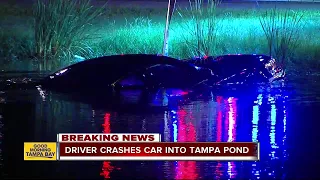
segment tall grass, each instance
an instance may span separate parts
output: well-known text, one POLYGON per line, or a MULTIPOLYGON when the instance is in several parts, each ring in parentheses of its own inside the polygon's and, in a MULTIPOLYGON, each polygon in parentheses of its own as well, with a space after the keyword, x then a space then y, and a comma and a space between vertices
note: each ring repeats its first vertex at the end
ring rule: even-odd
POLYGON ((186 32, 182 34, 191 56, 196 56, 200 57, 212 55, 214 54, 218 29, 221 28, 221 22, 219 25, 219 20, 217 17, 217 5, 221 2, 214 0, 189 0, 189 7, 184 10, 179 9, 178 13, 181 19, 180 22, 182 22, 182 27, 186 32))
POLYGON ((300 12, 296 12, 291 10, 280 11, 276 8, 274 8, 265 12, 260 18, 260 23, 268 43, 269 54, 277 59, 285 67, 286 63, 292 55, 296 49, 298 45, 299 40, 301 40, 301 34, 305 24, 302 20, 303 20, 304 14, 300 12))
POLYGON ((101 15, 104 7, 95 9, 90 4, 90 0, 45 0, 47 1, 38 0, 35 6, 34 13, 35 25, 34 29, 35 47, 35 55, 40 62, 40 70, 49 70, 60 62, 58 61, 63 55, 68 61, 77 51, 81 50, 83 41, 90 37, 88 31, 94 19, 101 15))
POLYGON ((87 59, 106 55, 121 54, 162 54, 163 38, 163 24, 154 22, 147 18, 142 17, 138 17, 132 20, 126 20, 126 23, 123 25, 119 25, 116 23, 109 23, 107 28, 102 31, 102 38, 96 41, 91 42, 87 47, 85 52, 84 50, 81 55, 87 59), (105 32, 110 32, 110 29, 115 30, 110 33, 106 34, 105 32))
MULTIPOLYGON (((284 26, 275 16, 271 16, 269 11, 266 12, 254 9, 229 9, 217 7, 215 15, 212 19, 217 21, 211 21, 216 28, 208 34, 208 21, 198 21, 189 14, 191 8, 183 9, 178 9, 182 16, 176 13, 170 25, 170 52, 169 56, 182 59, 200 55, 213 55, 246 53, 251 54, 269 54, 275 56, 275 51, 270 53, 270 44, 273 45, 271 49, 279 49, 289 42, 294 42, 292 47, 284 52, 291 52, 285 56, 291 73, 293 69, 302 70, 319 70, 320 66, 320 11, 314 10, 309 10, 303 13, 304 16, 298 24, 300 26, 288 25, 284 26), (261 23, 265 22, 268 28, 271 23, 273 18, 275 22, 278 22, 273 31, 266 31, 275 34, 278 30, 278 40, 269 41, 261 23), (280 34, 285 32, 284 27, 297 27, 293 31, 292 40, 288 41, 288 34, 280 34), (206 25, 196 31, 197 25, 195 22, 206 25), (280 46, 281 38, 279 37, 284 37, 283 46, 280 46), (208 38, 209 34, 213 38, 208 38), (201 44, 207 44, 203 47, 201 44)), ((60 47, 54 58, 45 61, 52 61, 60 65, 53 69, 65 67, 68 63, 73 63, 77 61, 72 58, 72 62, 66 54, 74 54, 89 58, 100 56, 108 55, 132 53, 141 53, 156 54, 162 52, 163 40, 163 29, 165 21, 165 9, 121 8, 111 8, 106 12, 107 14, 100 17, 94 22, 94 26, 89 23, 85 24, 83 29, 78 33, 73 34, 72 41, 72 45, 60 47), (94 36, 98 35, 98 38, 92 38, 91 32, 95 32, 94 36), (64 63, 56 59, 62 59, 64 63)), ((37 41, 35 41, 35 28, 29 25, 32 21, 31 17, 23 16, 19 14, 15 14, 1 17, 0 26, 0 57, 1 63, 6 62, 6 67, 0 65, 0 68, 8 70, 29 70, 27 64, 33 62, 36 64, 42 62, 40 54, 36 56, 39 61, 30 61, 29 56, 34 55, 35 48, 37 41)), ((283 9, 276 9, 276 14, 285 14, 287 10, 283 9)), ((292 18, 292 13, 302 13, 300 9, 296 12, 288 11, 288 19, 292 18)), ((59 22, 64 20, 53 19, 52 27, 59 22)), ((56 32, 49 29, 41 36, 45 39, 47 32, 56 32)), ((206 0, 202 0, 202 7, 206 7, 206 0)), ((62 39, 57 35, 51 40, 56 39, 62 39)), ((48 47, 49 54, 53 54, 48 47)), ((50 27, 48 23, 45 27, 50 27)), ((62 15, 57 18, 63 18, 62 15)), ((95 10, 93 7, 91 12, 95 10)))

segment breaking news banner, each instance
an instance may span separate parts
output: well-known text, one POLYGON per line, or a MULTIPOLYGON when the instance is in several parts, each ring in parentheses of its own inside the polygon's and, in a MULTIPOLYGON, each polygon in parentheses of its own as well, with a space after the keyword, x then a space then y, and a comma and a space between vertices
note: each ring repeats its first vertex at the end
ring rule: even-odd
POLYGON ((260 150, 259 143, 247 142, 161 142, 161 134, 113 134, 115 133, 101 134, 57 134, 57 143, 34 143, 25 145, 25 160, 45 160, 49 157, 56 158, 53 160, 70 161, 74 161, 78 160, 82 161, 86 160, 99 161, 130 161, 139 160, 164 161, 190 160, 201 161, 258 161, 260 158, 260 150), (32 149, 33 154, 26 153, 26 149, 30 152, 32 149), (54 146, 57 149, 53 150, 54 146))
POLYGON ((259 160, 258 145, 257 143, 234 143, 200 142, 124 142, 102 143, 79 143, 76 142, 72 143, 59 143, 59 160, 117 160, 115 161, 124 160, 130 161, 131 160, 159 160, 172 161, 181 160, 210 161, 211 160, 225 160, 234 161, 238 160, 243 161, 254 161, 259 160))
POLYGON ((79 143, 83 142, 87 143, 98 142, 102 143, 119 142, 161 142, 161 135, 153 133, 154 134, 141 134, 129 133, 131 134, 119 133, 106 134, 100 133, 93 133, 89 134, 83 133, 61 133, 57 135, 57 142, 24 142, 24 160, 42 161, 45 160, 59 160, 59 142, 74 142, 79 143))

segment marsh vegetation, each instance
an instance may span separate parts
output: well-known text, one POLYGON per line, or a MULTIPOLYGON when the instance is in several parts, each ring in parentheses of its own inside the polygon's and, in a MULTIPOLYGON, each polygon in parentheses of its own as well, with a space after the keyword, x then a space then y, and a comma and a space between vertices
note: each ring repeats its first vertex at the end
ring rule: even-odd
MULTIPOLYGON (((77 62, 76 56, 88 58, 114 54, 139 53, 160 54, 162 50, 166 9, 129 8, 93 7, 89 1, 83 0, 74 1, 66 0, 49 0, 45 2, 40 1, 32 8, 25 8, 12 5, 3 5, 0 10, 1 26, 0 31, 1 47, 0 53, 3 70, 53 70, 77 62)), ((257 8, 244 10, 221 8, 214 0, 209 0, 209 4, 203 5, 203 0, 191 0, 189 8, 176 8, 170 27, 169 56, 181 59, 197 56, 212 56, 224 54, 270 54, 288 67, 295 69, 319 70, 320 66, 320 12, 315 10, 306 11, 274 8, 265 10, 257 8)))

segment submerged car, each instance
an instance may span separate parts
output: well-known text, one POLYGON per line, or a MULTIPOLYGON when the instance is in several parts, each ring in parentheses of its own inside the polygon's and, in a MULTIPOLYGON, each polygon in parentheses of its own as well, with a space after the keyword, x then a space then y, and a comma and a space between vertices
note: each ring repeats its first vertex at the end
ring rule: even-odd
POLYGON ((107 89, 117 90, 122 89, 138 89, 159 90, 159 88, 169 88, 186 89, 191 90, 197 87, 236 85, 246 85, 266 83, 282 80, 285 75, 284 71, 276 65, 275 59, 269 56, 261 55, 227 55, 214 57, 186 59, 185 61, 163 56, 139 54, 141 55, 121 55, 107 56, 84 61, 65 68, 45 78, 41 83, 42 88, 61 91, 76 92, 83 91, 87 92, 92 90, 105 91, 107 89))
POLYGON ((271 83, 278 82, 283 80, 285 76, 285 71, 281 67, 277 66, 275 59, 269 56, 263 55, 249 54, 239 55, 226 55, 214 57, 198 58, 194 58, 185 60, 186 62, 191 63, 199 67, 208 68, 212 70, 216 76, 210 79, 208 83, 210 85, 224 86, 225 85, 237 85, 242 84, 249 85, 254 84, 271 83))
POLYGON ((147 89, 149 90, 161 88, 188 88, 193 87, 214 75, 211 70, 207 68, 199 68, 193 64, 181 61, 173 58, 162 56, 140 54, 142 55, 118 55, 101 57, 80 62, 65 68, 45 78, 40 84, 45 89, 68 92, 89 91, 93 90, 104 91, 107 89, 117 90, 122 89, 147 89))

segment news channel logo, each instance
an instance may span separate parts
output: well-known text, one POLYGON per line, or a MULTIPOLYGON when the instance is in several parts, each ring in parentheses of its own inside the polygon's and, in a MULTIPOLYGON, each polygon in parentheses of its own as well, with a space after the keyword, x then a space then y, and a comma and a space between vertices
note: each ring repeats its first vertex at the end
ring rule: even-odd
POLYGON ((57 160, 57 146, 56 142, 25 142, 24 145, 24 160, 29 160, 44 161, 57 160))

